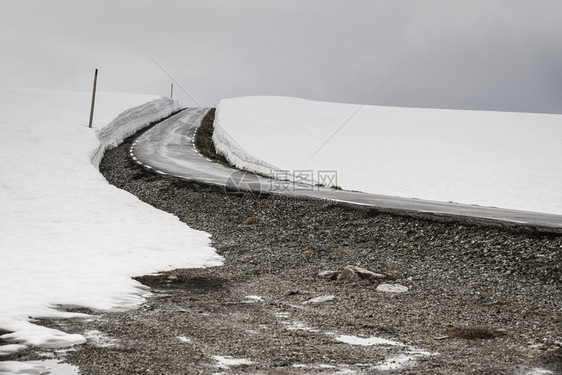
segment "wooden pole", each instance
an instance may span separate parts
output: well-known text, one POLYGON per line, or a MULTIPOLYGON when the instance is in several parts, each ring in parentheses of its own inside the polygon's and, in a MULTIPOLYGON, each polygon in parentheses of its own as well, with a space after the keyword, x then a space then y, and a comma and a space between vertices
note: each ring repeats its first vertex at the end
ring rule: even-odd
POLYGON ((171 89, 170 98, 173 98, 173 83, 171 83, 171 89))
POLYGON ((89 123, 89 128, 92 128, 93 119, 95 100, 96 90, 97 82, 98 70, 96 67, 95 72, 92 97, 91 105, 91 109, 89 123))

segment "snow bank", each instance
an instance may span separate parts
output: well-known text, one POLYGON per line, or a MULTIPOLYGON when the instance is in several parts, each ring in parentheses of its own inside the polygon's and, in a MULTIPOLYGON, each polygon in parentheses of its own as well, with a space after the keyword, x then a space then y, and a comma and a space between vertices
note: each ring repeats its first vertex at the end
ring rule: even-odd
POLYGON ((213 139, 216 149, 237 167, 270 175, 281 169, 291 172, 337 170, 337 185, 348 190, 357 190, 371 193, 443 201, 448 201, 558 214, 562 212, 562 115, 387 107, 318 102, 286 97, 246 97, 222 100, 218 107, 213 139), (333 135, 332 139, 322 147, 325 141, 333 135))
POLYGON ((106 149, 115 147, 122 143, 124 139, 134 134, 148 124, 155 122, 170 115, 175 112, 179 111, 181 108, 178 102, 168 98, 160 98, 143 104, 137 107, 129 109, 123 112, 108 125, 96 131, 97 138, 99 139, 100 145, 92 156, 92 163, 97 169, 106 149))
MULTIPOLYGON (((224 155, 231 164, 237 167, 265 175, 273 176, 273 171, 280 170, 280 168, 266 162, 250 154, 232 138, 229 134, 221 125, 221 120, 222 118, 220 113, 221 105, 219 105, 216 110, 214 125, 214 129, 212 139, 217 153, 224 155)), ((260 139, 255 139, 255 142, 260 142, 260 139)), ((225 101, 221 101, 221 104, 225 101)))
MULTIPOLYGON (((93 164, 97 166, 105 149, 117 144, 124 138, 151 122, 168 115, 179 108, 177 102, 152 96, 111 93, 100 93, 97 98, 95 130, 87 128, 90 94, 0 88, 0 204, 2 211, 0 218, 0 286, 0 329, 11 332, 0 337, 11 342, 49 348, 54 348, 85 342, 81 334, 70 334, 33 324, 33 318, 48 317, 60 318, 81 316, 64 311, 67 306, 80 306, 95 310, 126 309, 136 307, 142 300, 148 289, 130 277, 183 267, 199 267, 220 265, 222 260, 210 246, 210 235, 187 227, 176 217, 158 210, 142 202, 132 195, 109 185, 93 164)), ((12 351, 14 346, 0 346, 0 353, 12 351)))

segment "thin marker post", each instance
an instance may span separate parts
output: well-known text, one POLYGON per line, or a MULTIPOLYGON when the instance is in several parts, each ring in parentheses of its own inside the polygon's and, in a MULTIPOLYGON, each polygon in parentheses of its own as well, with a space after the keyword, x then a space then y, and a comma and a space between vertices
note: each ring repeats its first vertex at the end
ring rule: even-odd
POLYGON ((96 90, 97 82, 98 70, 96 67, 95 71, 95 75, 94 80, 92 97, 91 108, 89 123, 89 128, 92 128, 93 119, 95 100, 96 90))

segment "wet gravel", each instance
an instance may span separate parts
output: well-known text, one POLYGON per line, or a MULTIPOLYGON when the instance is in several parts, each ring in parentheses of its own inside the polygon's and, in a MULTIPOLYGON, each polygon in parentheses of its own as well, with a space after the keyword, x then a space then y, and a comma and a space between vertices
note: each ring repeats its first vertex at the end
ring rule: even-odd
MULTIPOLYGON (((81 374, 257 374, 350 373, 367 374, 383 372, 381 365, 413 357, 395 371, 402 374, 526 374, 538 368, 562 374, 562 236, 525 228, 477 225, 456 220, 437 221, 378 212, 352 209, 302 200, 283 200, 265 196, 252 198, 217 188, 160 175, 144 170, 127 157, 131 140, 107 153, 99 169, 110 183, 133 194, 149 204, 178 216, 188 226, 211 233, 214 247, 226 260, 224 266, 204 269, 181 269, 158 275, 138 277, 139 281, 151 287, 154 293, 138 310, 108 313, 96 312, 93 320, 47 321, 43 323, 73 333, 96 329, 113 340, 111 346, 92 340, 66 354, 66 361, 80 366, 81 374), (318 277, 319 272, 329 270, 340 271, 349 264, 387 275, 384 281, 342 281, 318 277), (353 345, 337 340, 340 335, 385 338, 405 345, 353 345), (409 291, 398 294, 377 291, 378 283, 405 285, 409 291), (302 302, 324 295, 335 296, 332 300, 315 304, 302 302), (251 216, 258 218, 254 224, 244 224, 251 216), (475 335, 462 336, 458 327, 475 335)), ((25 352, 12 357, 37 356, 25 352)))

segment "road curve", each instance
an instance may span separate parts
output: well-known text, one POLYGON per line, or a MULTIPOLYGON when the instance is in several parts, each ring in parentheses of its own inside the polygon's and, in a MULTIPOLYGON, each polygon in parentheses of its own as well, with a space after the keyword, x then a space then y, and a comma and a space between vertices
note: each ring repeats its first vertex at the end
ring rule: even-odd
POLYGON ((558 215, 471 205, 422 200, 332 189, 280 181, 262 177, 229 168, 204 157, 195 147, 195 132, 209 109, 189 108, 163 121, 144 133, 135 140, 130 149, 131 157, 138 163, 159 173, 171 175, 181 178, 224 187, 225 191, 254 192, 270 193, 280 198, 302 197, 333 202, 344 205, 360 206, 377 210, 421 216, 443 216, 457 218, 461 220, 491 222, 520 226, 525 226, 547 231, 562 232, 562 215, 558 215))

